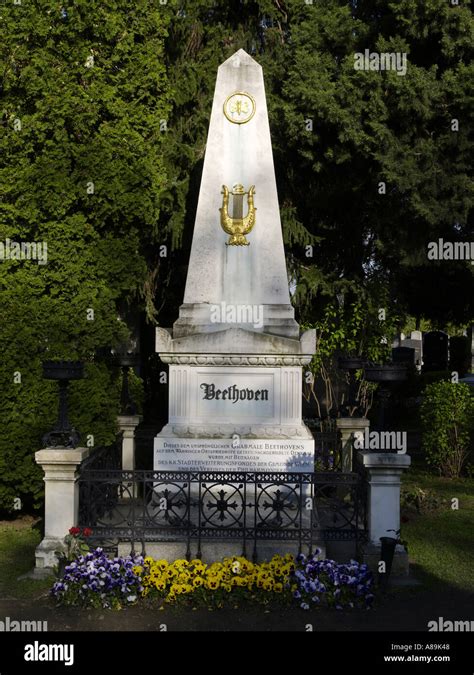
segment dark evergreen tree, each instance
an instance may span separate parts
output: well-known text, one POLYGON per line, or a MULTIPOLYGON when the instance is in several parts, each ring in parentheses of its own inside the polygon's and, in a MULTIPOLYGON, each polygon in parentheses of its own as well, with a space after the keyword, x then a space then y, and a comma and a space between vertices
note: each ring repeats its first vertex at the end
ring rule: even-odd
POLYGON ((43 487, 41 472, 34 464, 34 451, 39 449, 41 436, 55 421, 57 401, 56 384, 42 380, 41 361, 50 358, 85 359, 86 379, 71 386, 71 418, 84 437, 93 436, 95 445, 111 441, 114 437, 120 385, 109 368, 93 359, 99 349, 122 344, 128 338, 128 327, 122 318, 128 305, 153 308, 155 272, 148 253, 165 234, 158 235, 158 221, 167 179, 161 152, 166 136, 162 126, 170 108, 171 99, 162 48, 171 11, 150 0, 101 2, 94 0, 25 2, 19 4, 3 3, 1 14, 1 41, 0 242, 46 242, 49 261, 42 266, 33 260, 5 260, 0 262, 0 343, 3 349, 0 365, 0 415, 3 423, 0 438, 0 508, 11 509, 15 496, 27 503, 37 503, 43 487))
MULTIPOLYGON (((300 0, 234 1, 182 1, 171 23, 167 46, 167 63, 176 94, 166 154, 170 172, 176 171, 169 207, 161 212, 165 223, 171 218, 174 231, 183 235, 182 265, 186 265, 217 65, 242 46, 264 66, 283 223, 289 267, 297 284, 296 303, 302 319, 314 322, 341 290, 358 297, 383 295, 380 286, 390 289, 389 304, 399 315, 412 309, 413 288, 408 290, 403 282, 411 268, 427 265, 426 246, 439 236, 459 240, 471 238, 472 183, 471 179, 472 103, 468 88, 473 74, 471 54, 474 25, 469 5, 453 6, 443 0, 394 2, 371 0, 322 0, 306 4, 300 0), (354 54, 363 50, 407 53, 407 74, 355 70, 354 54)), ((458 323, 472 319, 472 309, 467 306, 454 313, 458 323)), ((425 306, 426 317, 433 316, 431 307, 425 306)), ((177 289, 182 292, 183 268, 177 289)), ((169 295, 173 307, 177 298, 169 295)))

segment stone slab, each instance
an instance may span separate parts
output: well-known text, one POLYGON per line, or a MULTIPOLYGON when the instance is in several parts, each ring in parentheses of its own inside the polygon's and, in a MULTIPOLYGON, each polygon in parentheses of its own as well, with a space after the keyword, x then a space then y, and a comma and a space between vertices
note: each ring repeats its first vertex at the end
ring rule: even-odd
POLYGON ((198 333, 181 337, 172 337, 172 330, 157 326, 155 348, 164 362, 203 365, 276 365, 308 365, 316 349, 316 330, 312 329, 305 331, 299 336, 292 338, 273 335, 230 325, 212 324, 207 333, 198 333))
POLYGON ((306 439, 297 440, 261 439, 199 439, 164 437, 156 436, 154 446, 154 469, 161 471, 235 471, 300 472, 310 472, 314 470, 314 441, 306 439))
POLYGON ((174 425, 196 425, 213 426, 216 422, 231 429, 235 424, 246 425, 303 427, 301 419, 301 400, 302 376, 301 367, 272 367, 171 365, 169 372, 169 424, 174 425))
MULTIPOLYGON (((242 542, 222 541, 211 541, 202 541, 201 546, 202 561, 208 564, 222 559, 222 558, 242 555, 242 542)), ((164 559, 171 563, 179 559, 185 559, 187 547, 186 542, 148 542, 145 547, 145 553, 155 559, 164 559)), ((272 541, 259 541, 257 545, 257 562, 269 561, 275 555, 284 555, 289 552, 294 556, 298 555, 299 547, 297 542, 272 541)), ((119 543, 118 555, 129 555, 132 545, 128 542, 119 543)), ((326 557, 324 542, 315 542, 312 548, 314 553, 315 548, 321 548, 320 560, 326 557)), ((252 560, 253 550, 253 541, 247 541, 246 554, 247 559, 252 560)), ((197 557, 197 542, 190 542, 191 558, 197 557)), ((136 543, 135 552, 141 553, 140 545, 136 543)), ((308 554, 308 547, 303 545, 302 550, 304 554, 308 554)))

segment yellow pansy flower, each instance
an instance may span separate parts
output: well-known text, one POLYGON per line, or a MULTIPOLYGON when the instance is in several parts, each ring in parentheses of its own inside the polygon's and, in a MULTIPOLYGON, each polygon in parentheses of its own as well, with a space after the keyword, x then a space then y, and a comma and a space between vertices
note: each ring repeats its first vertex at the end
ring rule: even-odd
POLYGON ((210 577, 206 582, 206 587, 210 590, 215 590, 219 588, 220 582, 219 578, 214 577, 210 577))

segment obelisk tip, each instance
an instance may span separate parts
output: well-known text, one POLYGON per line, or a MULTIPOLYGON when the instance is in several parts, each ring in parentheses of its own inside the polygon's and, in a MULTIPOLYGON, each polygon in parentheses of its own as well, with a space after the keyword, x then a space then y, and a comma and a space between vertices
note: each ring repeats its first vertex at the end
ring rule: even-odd
POLYGON ((230 66, 234 68, 238 68, 242 66, 251 66, 260 68, 261 67, 245 50, 241 48, 229 57, 226 61, 221 64, 220 68, 227 68, 230 66))

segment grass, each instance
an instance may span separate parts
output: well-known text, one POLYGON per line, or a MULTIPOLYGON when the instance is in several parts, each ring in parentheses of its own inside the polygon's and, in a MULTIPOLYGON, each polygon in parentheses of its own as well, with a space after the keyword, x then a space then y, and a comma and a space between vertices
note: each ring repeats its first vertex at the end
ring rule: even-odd
POLYGON ((402 509, 402 520, 401 537, 407 543, 410 561, 414 571, 426 585, 434 587, 447 584, 474 593, 474 478, 448 479, 435 476, 415 466, 403 476, 403 487, 410 491, 420 488, 428 495, 427 506, 422 506, 419 513, 414 508, 402 509), (459 509, 452 509, 452 499, 459 499, 459 509))
POLYGON ((30 598, 42 593, 51 586, 51 580, 18 579, 19 576, 32 570, 34 566, 34 552, 41 539, 40 531, 35 527, 36 520, 28 515, 13 521, 0 521, 0 597, 30 598))

